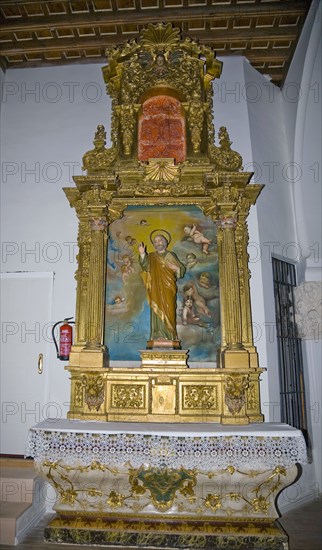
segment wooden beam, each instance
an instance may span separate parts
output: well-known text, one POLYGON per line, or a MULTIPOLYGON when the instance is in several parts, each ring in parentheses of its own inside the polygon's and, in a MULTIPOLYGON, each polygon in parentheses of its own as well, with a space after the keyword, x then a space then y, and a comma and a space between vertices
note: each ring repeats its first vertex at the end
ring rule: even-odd
MULTIPOLYGON (((308 8, 308 1, 300 0, 296 2, 274 2, 263 5, 229 5, 176 8, 171 8, 140 10, 127 10, 107 13, 91 12, 84 14, 71 14, 55 16, 35 16, 12 19, 4 19, 2 23, 3 32, 34 31, 48 29, 75 28, 82 26, 115 25, 130 24, 145 25, 159 21, 168 22, 176 22, 193 20, 197 19, 218 21, 224 19, 229 20, 242 17, 253 17, 272 16, 279 17, 285 15, 300 16, 305 14, 308 8)), ((3 2, 0 7, 6 6, 7 2, 3 2)))
MULTIPOLYGON (((0 55, 10 55, 22 53, 32 53, 44 51, 55 51, 74 50, 90 48, 103 48, 113 44, 119 44, 133 38, 138 38, 138 33, 130 33, 122 36, 118 35, 81 37, 63 38, 59 39, 55 38, 51 39, 27 40, 1 43, 0 48, 0 55)), ((284 39, 291 41, 296 38, 296 32, 292 29, 285 29, 283 33, 275 32, 268 32, 260 33, 258 29, 244 29, 237 32, 219 30, 215 32, 205 31, 198 31, 186 33, 193 38, 198 39, 199 43, 210 45, 217 42, 224 42, 229 45, 241 42, 252 42, 253 40, 268 41, 266 42, 284 39)))

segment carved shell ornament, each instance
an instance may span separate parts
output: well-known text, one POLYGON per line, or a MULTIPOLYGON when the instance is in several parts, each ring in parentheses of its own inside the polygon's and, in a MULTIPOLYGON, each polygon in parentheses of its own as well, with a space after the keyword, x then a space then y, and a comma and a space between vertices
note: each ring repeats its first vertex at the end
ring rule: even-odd
POLYGON ((141 36, 141 43, 146 49, 157 50, 167 50, 180 43, 180 28, 173 28, 171 24, 169 23, 166 25, 159 23, 157 25, 149 24, 148 25, 147 29, 142 31, 141 36))
POLYGON ((149 163, 144 165, 144 181, 161 182, 174 182, 178 181, 180 174, 180 167, 174 164, 174 159, 165 159, 159 158, 157 159, 149 159, 149 163))

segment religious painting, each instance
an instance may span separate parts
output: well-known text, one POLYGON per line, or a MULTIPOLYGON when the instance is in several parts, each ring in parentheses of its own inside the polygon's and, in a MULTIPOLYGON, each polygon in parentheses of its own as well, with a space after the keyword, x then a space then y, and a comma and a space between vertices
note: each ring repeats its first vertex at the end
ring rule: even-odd
POLYGON ((148 253, 154 251, 153 240, 156 235, 162 234, 168 241, 168 250, 176 254, 185 269, 183 277, 177 279, 177 299, 176 318, 178 338, 181 342, 181 347, 188 350, 189 361, 198 362, 215 362, 217 350, 220 344, 220 318, 218 261, 216 227, 212 220, 206 217, 197 207, 183 206, 153 207, 137 206, 127 208, 123 218, 110 225, 107 261, 106 302, 105 308, 105 344, 109 349, 111 361, 140 361, 140 350, 145 349, 150 333, 150 309, 147 301, 142 269, 139 260, 139 249, 141 242, 145 245, 148 253))

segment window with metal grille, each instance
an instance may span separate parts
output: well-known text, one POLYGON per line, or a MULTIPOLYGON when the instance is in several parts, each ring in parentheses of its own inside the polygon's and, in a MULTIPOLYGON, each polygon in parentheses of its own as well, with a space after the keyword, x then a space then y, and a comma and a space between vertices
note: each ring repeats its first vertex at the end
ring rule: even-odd
POLYGON ((305 394, 301 340, 298 336, 295 318, 294 288, 296 285, 296 278, 295 265, 272 257, 274 288, 276 317, 276 328, 278 348, 280 387, 281 417, 281 421, 302 430, 307 440, 307 424, 305 400, 305 394))

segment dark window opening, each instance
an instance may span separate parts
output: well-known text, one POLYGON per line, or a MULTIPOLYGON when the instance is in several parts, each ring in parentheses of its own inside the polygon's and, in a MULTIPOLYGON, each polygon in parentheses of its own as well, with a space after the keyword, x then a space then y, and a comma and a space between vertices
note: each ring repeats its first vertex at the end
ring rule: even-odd
POLYGON ((277 335, 280 388, 281 421, 299 429, 302 431, 307 443, 308 443, 308 437, 304 381, 302 351, 301 339, 298 337, 295 316, 294 288, 296 285, 296 278, 295 265, 272 257, 276 319, 276 331, 277 335))

